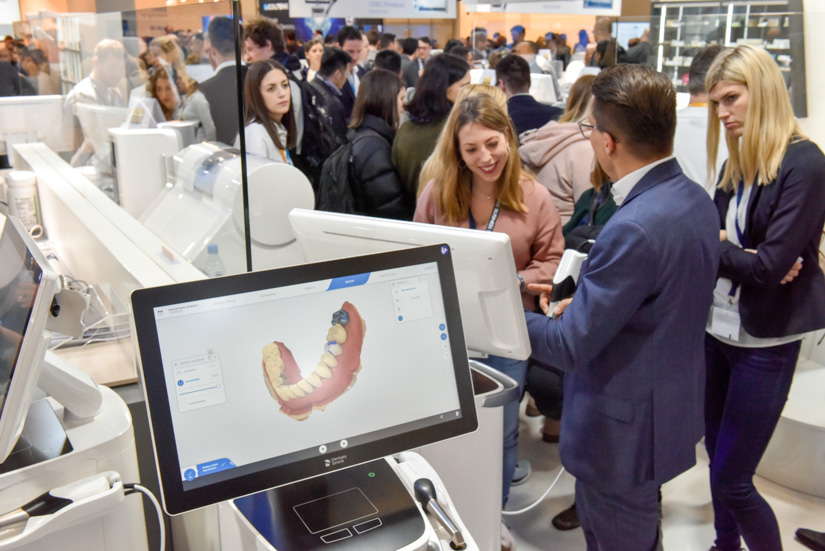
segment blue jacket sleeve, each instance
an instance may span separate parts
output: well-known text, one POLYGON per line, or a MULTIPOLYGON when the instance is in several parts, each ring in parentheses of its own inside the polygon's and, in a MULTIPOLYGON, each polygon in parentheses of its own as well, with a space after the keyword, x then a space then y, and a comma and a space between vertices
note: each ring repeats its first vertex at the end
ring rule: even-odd
POLYGON ((602 233, 593 248, 583 269, 578 288, 573 300, 559 319, 555 320, 537 314, 527 313, 527 325, 534 358, 565 371, 573 371, 587 364, 603 350, 630 322, 645 300, 654 294, 657 270, 656 259, 650 238, 640 226, 630 221, 622 221, 610 225, 610 230, 602 233))

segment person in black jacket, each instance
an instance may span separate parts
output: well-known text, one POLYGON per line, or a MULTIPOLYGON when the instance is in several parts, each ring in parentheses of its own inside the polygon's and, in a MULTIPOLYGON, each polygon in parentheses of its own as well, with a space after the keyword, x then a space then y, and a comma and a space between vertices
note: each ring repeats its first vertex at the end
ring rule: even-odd
POLYGON ((404 187, 392 162, 392 148, 393 138, 402 112, 405 89, 400 78, 396 74, 383 70, 373 70, 366 74, 361 82, 352 113, 348 138, 353 144, 350 171, 356 210, 359 214, 378 217, 411 220, 413 213, 405 203, 404 187))
POLYGON ((318 91, 324 99, 330 125, 335 133, 342 141, 346 138, 347 130, 347 123, 345 109, 342 100, 342 88, 347 85, 347 79, 349 55, 339 49, 333 48, 326 48, 322 58, 321 65, 310 85, 318 91))

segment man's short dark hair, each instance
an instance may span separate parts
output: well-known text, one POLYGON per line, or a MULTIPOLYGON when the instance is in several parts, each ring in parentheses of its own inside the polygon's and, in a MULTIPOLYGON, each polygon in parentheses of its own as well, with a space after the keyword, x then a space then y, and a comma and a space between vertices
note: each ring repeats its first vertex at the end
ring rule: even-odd
POLYGON ((332 34, 328 34, 324 39, 324 44, 332 46, 337 44, 337 38, 336 36, 332 34))
POLYGON ((694 56, 689 69, 689 79, 688 90, 690 94, 697 95, 704 94, 708 92, 705 88, 705 78, 710 67, 713 61, 719 53, 725 49, 724 45, 714 44, 701 50, 694 56))
POLYGON ((343 47, 347 40, 362 40, 361 34, 359 30, 352 26, 343 26, 339 31, 337 35, 337 39, 339 46, 343 47))
POLYGON ((464 44, 460 39, 452 38, 448 40, 443 49, 443 53, 448 54, 453 47, 459 46, 463 46, 464 44))
POLYGON ((193 34, 192 38, 195 39, 202 41, 204 41, 204 34, 199 32, 194 34, 193 34))
POLYGON ((264 47, 267 41, 270 42, 274 52, 284 51, 286 46, 283 33, 277 23, 265 17, 255 17, 244 25, 244 30, 245 38, 249 39, 260 47, 264 47))
POLYGON ((459 44, 452 47, 445 55, 450 55, 466 60, 471 51, 470 49, 463 45, 459 44))
POLYGON ((514 93, 523 93, 528 91, 531 83, 530 68, 526 60, 517 55, 511 54, 502 58, 497 64, 495 68, 496 74, 496 81, 503 80, 509 92, 514 93))
POLYGON ((395 74, 398 74, 401 70, 401 56, 394 50, 385 49, 378 52, 375 57, 374 62, 374 68, 386 70, 395 74))
POLYGON ((380 38, 381 34, 378 30, 374 29, 370 29, 370 30, 366 32, 367 39, 369 44, 373 46, 377 46, 380 38))
POLYGON ((414 54, 418 47, 418 40, 414 38, 405 38, 402 42, 402 50, 405 55, 410 55, 414 54))
POLYGON ((380 36, 379 43, 379 50, 384 50, 390 47, 396 39, 396 35, 392 33, 384 33, 380 36))
POLYGON ((34 63, 39 66, 44 63, 49 63, 44 53, 39 49, 24 49, 21 54, 20 58, 21 62, 30 57, 34 63))
POLYGON ((325 78, 332 76, 338 69, 345 73, 351 60, 349 54, 337 48, 330 48, 325 48, 318 74, 325 78))
POLYGON ((671 154, 676 126, 676 94, 674 86, 667 76, 646 65, 632 64, 620 64, 603 69, 597 76, 592 85, 593 104, 592 111, 598 130, 612 135, 617 142, 623 142, 629 153, 642 161, 671 154))
POLYGON ((417 41, 423 42, 431 46, 432 46, 432 42, 430 38, 426 36, 416 39, 419 40, 417 41))
POLYGON ((228 56, 234 54, 235 48, 235 42, 233 25, 232 20, 224 16, 216 16, 210 22, 208 26, 207 33, 212 47, 222 56, 228 56))

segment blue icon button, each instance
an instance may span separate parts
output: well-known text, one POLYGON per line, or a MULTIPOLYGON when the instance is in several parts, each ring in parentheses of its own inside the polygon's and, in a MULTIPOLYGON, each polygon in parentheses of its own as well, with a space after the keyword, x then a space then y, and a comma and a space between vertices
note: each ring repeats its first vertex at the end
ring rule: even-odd
POLYGON ((447 335, 446 333, 442 333, 441 336, 441 340, 447 340, 447 335))
POLYGON ((196 476, 196 474, 195 470, 190 468, 186 470, 184 474, 185 478, 189 481, 193 480, 196 476))
POLYGON ((398 320, 399 322, 403 321, 403 316, 399 315, 398 318, 398 320))
POLYGON ((442 324, 439 325, 439 330, 444 331, 446 329, 446 325, 442 323, 442 324))
POLYGON ((184 382, 182 380, 178 380, 177 383, 178 386, 183 386, 184 382))

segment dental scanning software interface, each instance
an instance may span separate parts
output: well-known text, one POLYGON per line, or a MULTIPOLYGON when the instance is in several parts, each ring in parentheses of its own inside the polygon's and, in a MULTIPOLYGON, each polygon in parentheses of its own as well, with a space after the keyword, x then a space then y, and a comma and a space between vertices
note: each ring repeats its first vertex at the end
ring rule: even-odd
POLYGON ((192 490, 233 471, 256 470, 337 452, 345 454, 347 448, 402 432, 430 426, 461 415, 437 262, 431 262, 153 308, 183 486, 192 490))

